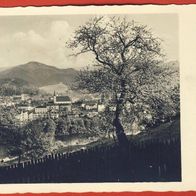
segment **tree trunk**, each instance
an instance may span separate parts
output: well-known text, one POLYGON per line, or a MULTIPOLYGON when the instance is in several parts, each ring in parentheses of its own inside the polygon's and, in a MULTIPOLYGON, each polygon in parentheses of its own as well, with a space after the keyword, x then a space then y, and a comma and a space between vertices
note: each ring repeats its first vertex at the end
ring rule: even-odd
POLYGON ((128 139, 125 133, 124 134, 124 129, 121 123, 119 118, 115 118, 113 122, 113 124, 115 127, 116 131, 116 135, 120 146, 125 147, 127 148, 128 146, 128 139))
POLYGON ((124 79, 123 78, 120 82, 120 94, 119 98, 117 93, 116 96, 116 106, 115 117, 113 121, 113 124, 116 130, 116 133, 118 141, 120 146, 128 148, 128 139, 124 131, 124 129, 120 121, 120 116, 123 110, 124 105, 125 101, 126 91, 126 83, 124 79))
POLYGON ((120 86, 121 84, 121 92, 119 98, 116 94, 116 106, 115 117, 113 121, 113 124, 116 130, 116 133, 118 141, 120 146, 128 148, 128 139, 124 131, 123 125, 121 124, 120 117, 121 113, 122 113, 125 101, 126 89, 125 81, 123 80, 122 79, 120 86))
POLYGON ((127 137, 124 131, 124 129, 120 121, 120 120, 119 116, 122 110, 118 108, 122 108, 123 107, 119 107, 118 103, 116 109, 116 116, 113 122, 114 127, 115 125, 117 139, 118 139, 120 150, 119 158, 120 160, 119 165, 120 163, 119 167, 121 175, 121 179, 122 181, 127 180, 127 176, 129 173, 130 153, 129 155, 129 142, 127 137))
POLYGON ((21 160, 21 155, 18 155, 18 164, 20 164, 21 160))

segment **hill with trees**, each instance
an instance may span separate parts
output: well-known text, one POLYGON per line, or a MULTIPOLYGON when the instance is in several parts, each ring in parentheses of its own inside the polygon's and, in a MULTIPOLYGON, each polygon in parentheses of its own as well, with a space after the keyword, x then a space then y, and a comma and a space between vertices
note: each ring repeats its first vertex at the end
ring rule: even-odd
POLYGON ((4 71, 0 72, 0 80, 5 79, 13 79, 22 81, 27 84, 30 85, 38 87, 49 85, 57 84, 61 82, 64 84, 68 85, 72 85, 73 82, 75 77, 78 72, 78 71, 72 68, 64 69, 60 69, 56 67, 37 62, 30 62, 25 64, 24 64, 13 67, 4 71))

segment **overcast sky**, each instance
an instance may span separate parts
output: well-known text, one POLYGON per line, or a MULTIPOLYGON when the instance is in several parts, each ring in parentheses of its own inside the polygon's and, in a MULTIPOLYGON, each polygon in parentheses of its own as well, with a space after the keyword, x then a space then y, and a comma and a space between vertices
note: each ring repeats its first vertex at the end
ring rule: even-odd
MULTIPOLYGON (((71 68, 69 67, 78 68, 91 64, 91 60, 88 55, 76 57, 69 57, 70 49, 65 47, 65 43, 70 37, 76 28, 80 25, 84 24, 93 15, 67 15, 61 16, 0 16, 0 68, 9 67, 26 63, 30 61, 37 61, 61 68, 71 68)), ((178 60, 178 17, 174 14, 145 14, 141 15, 129 15, 128 18, 133 19, 142 24, 148 25, 152 30, 152 32, 164 40, 163 46, 167 55, 167 60, 178 60)))

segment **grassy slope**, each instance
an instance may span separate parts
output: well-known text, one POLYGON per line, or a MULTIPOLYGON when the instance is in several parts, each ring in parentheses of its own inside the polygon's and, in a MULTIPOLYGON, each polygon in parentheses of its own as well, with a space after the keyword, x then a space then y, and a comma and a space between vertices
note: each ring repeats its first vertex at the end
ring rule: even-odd
POLYGON ((179 137, 180 135, 180 119, 177 119, 171 122, 164 123, 159 126, 152 129, 150 129, 137 135, 130 137, 133 139, 139 141, 148 141, 153 139, 157 139, 162 140, 175 137, 179 137))
MULTIPOLYGON (((144 132, 142 132, 137 135, 130 135, 128 136, 129 140, 131 140, 137 143, 142 142, 150 142, 151 140, 155 140, 157 139, 162 141, 165 140, 172 138, 180 137, 180 119, 177 119, 171 122, 164 123, 159 126, 148 130, 144 132)), ((98 145, 110 145, 114 144, 114 141, 110 139, 104 138, 106 139, 102 139, 95 142, 93 142, 87 145, 86 144, 87 148, 90 148, 98 145)))
MULTIPOLYGON (((164 123, 157 127, 144 132, 141 132, 140 134, 132 136, 128 136, 130 141, 131 140, 137 143, 144 142, 144 141, 148 143, 149 142, 157 139, 162 141, 173 138, 180 137, 180 121, 181 120, 177 119, 171 122, 165 123, 164 123)), ((104 138, 100 138, 102 139, 93 142, 89 142, 87 145, 87 140, 84 144, 80 143, 77 143, 79 144, 65 147, 63 147, 55 152, 62 153, 63 153, 75 151, 82 149, 87 149, 97 146, 95 147, 105 146, 114 145, 115 143, 113 139, 104 138)), ((17 163, 17 160, 12 160, 14 161, 7 162, 6 165, 11 165, 9 164, 17 163)))

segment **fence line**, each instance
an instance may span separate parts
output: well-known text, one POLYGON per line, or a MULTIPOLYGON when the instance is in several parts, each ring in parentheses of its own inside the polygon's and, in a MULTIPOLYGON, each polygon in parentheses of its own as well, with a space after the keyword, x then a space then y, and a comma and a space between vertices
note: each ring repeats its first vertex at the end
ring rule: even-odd
POLYGON ((85 150, 81 150, 71 153, 60 153, 48 155, 39 159, 0 168, 0 183, 44 183, 67 182, 116 182, 120 181, 125 182, 154 181, 180 181, 181 177, 181 171, 180 140, 178 136, 161 140, 155 139, 148 141, 144 141, 138 142, 130 141, 129 147, 125 153, 117 144, 106 146, 95 147, 85 150))

